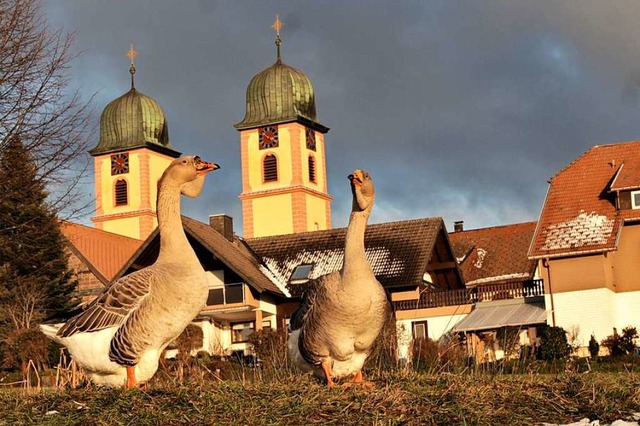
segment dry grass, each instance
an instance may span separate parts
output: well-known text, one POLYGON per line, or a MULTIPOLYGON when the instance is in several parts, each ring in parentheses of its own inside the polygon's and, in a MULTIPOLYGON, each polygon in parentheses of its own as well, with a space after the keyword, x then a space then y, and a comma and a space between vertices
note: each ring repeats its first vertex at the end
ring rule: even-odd
POLYGON ((0 424, 98 425, 153 424, 216 424, 282 425, 315 424, 366 425, 370 424, 475 425, 539 424, 543 422, 571 422, 586 417, 607 422, 627 418, 640 410, 640 376, 635 373, 564 373, 556 375, 454 374, 430 374, 399 371, 375 377, 377 386, 372 390, 360 388, 328 389, 311 377, 296 375, 285 369, 269 379, 247 368, 242 382, 241 376, 231 380, 202 379, 180 385, 177 381, 155 380, 146 391, 132 391, 89 388, 65 391, 44 391, 35 395, 27 395, 17 390, 0 392, 0 424))

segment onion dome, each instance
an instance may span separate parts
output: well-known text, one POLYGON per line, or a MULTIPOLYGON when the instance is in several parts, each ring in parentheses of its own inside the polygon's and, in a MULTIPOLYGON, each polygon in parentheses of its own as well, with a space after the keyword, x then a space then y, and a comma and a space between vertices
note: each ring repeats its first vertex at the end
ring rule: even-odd
POLYGON ((130 71, 131 75, 131 90, 108 104, 102 113, 100 121, 100 139, 98 145, 89 152, 92 156, 108 153, 145 147, 176 158, 181 154, 174 150, 169 141, 168 128, 165 114, 158 102, 136 90, 134 82, 135 67, 132 60, 136 53, 133 49, 129 52, 132 58, 130 71))
POLYGON ((235 124, 236 129, 240 130, 294 121, 299 122, 325 134, 329 129, 318 122, 317 118, 313 86, 305 73, 282 62, 280 51, 281 41, 278 27, 276 31, 277 61, 271 66, 263 70, 253 77, 247 88, 246 95, 246 113, 244 119, 239 123, 235 124))

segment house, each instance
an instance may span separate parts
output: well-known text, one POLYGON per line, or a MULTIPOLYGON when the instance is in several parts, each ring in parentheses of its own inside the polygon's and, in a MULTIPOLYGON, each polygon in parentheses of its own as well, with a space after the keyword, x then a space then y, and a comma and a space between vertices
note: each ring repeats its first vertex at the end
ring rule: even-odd
POLYGON ((456 231, 449 235, 468 290, 472 296, 472 310, 466 317, 452 327, 452 331, 464 333, 469 355, 474 357, 477 362, 503 358, 505 342, 501 342, 498 333, 507 329, 512 331, 511 339, 517 338, 519 345, 534 345, 536 341, 536 326, 545 323, 547 318, 542 281, 538 275, 536 262, 527 258, 528 250, 536 225, 535 221, 466 231, 457 223, 456 231))
POLYGON ((125 262, 130 259, 142 243, 142 241, 79 224, 61 220, 60 225, 61 231, 67 242, 67 247, 69 254, 69 266, 78 282, 77 294, 81 299, 81 303, 87 303, 94 299, 115 276, 125 262))
POLYGON ((585 349, 592 334, 598 342, 626 326, 640 326, 640 204, 640 141, 619 144, 594 146, 554 176, 551 180, 529 252, 529 258, 536 261, 545 286, 545 302, 550 312, 550 324, 572 331, 577 344, 585 349))

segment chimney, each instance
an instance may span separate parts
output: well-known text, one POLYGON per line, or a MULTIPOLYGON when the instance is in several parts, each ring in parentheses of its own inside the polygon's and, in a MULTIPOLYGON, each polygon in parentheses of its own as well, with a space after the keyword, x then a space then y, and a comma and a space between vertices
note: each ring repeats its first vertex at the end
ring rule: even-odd
POLYGON ((462 221, 455 221, 454 224, 454 232, 460 232, 464 230, 464 221, 460 220, 462 221))
POLYGON ((223 214, 219 214, 217 215, 210 215, 209 218, 210 226, 214 228, 218 232, 231 242, 233 242, 234 238, 233 225, 233 220, 230 216, 223 214))

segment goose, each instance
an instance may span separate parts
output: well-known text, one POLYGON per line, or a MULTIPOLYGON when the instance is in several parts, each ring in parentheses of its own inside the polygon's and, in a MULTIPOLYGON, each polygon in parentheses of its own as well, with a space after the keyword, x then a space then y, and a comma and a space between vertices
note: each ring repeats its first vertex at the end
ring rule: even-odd
POLYGON ((208 291, 205 272, 187 239, 182 226, 180 211, 180 194, 196 198, 202 190, 205 177, 208 173, 219 168, 218 164, 202 161, 197 155, 175 159, 167 168, 158 183, 157 215, 160 238, 160 249, 156 263, 121 278, 105 289, 87 308, 64 324, 53 325, 41 324, 41 330, 45 335, 67 348, 73 358, 87 373, 90 379, 97 385, 132 388, 147 382, 157 371, 159 357, 165 347, 181 333, 205 305, 208 291))
POLYGON ((309 283, 298 308, 292 315, 289 326, 288 350, 291 359, 301 370, 325 379, 329 387, 335 387, 334 380, 353 376, 353 380, 344 385, 358 384, 373 385, 363 381, 362 370, 364 363, 390 312, 390 307, 385 291, 374 275, 365 255, 364 240, 366 225, 374 204, 375 192, 371 176, 366 171, 356 170, 349 177, 353 198, 352 208, 346 233, 343 265, 341 270, 324 275, 309 283))

